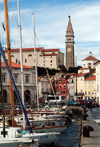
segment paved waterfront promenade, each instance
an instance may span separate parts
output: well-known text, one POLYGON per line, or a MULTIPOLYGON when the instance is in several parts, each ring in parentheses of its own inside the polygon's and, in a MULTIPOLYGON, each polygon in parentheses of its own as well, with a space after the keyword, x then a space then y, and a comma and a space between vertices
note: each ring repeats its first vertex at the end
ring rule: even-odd
MULTIPOLYGON (((92 118, 91 110, 87 110, 89 111, 87 113, 89 117, 87 117, 87 120, 83 120, 82 123, 83 126, 87 126, 85 125, 92 126, 94 129, 94 131, 90 131, 90 137, 83 137, 83 133, 82 132, 81 141, 80 147, 100 147, 100 127, 95 121, 93 117, 92 118)), ((83 130, 81 131, 83 132, 83 130)))

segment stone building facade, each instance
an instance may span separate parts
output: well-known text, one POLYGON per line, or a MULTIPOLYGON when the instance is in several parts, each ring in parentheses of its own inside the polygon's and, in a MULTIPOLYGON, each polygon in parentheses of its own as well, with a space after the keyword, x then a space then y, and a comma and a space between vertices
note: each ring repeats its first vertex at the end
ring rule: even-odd
MULTIPOLYGON (((54 69, 52 68, 57 69, 58 69, 62 67, 64 67, 64 53, 60 52, 60 49, 45 49, 42 47, 38 47, 40 48, 36 48, 36 65, 39 67, 49 68, 54 69)), ((22 49, 23 61, 23 65, 31 66, 35 66, 35 59, 34 52, 34 48, 24 48, 22 49)), ((20 49, 11 49, 11 61, 16 63, 20 63, 20 49)), ((6 58, 7 59, 8 59, 7 50, 4 50, 4 51, 6 58)), ((3 58, 2 61, 3 63, 3 58)))
MULTIPOLYGON (((36 101, 36 86, 35 82, 36 84, 35 80, 36 82, 35 69, 32 67, 23 65, 23 71, 24 87, 24 98, 25 104, 32 104, 33 101, 36 101)), ((3 90, 3 94, 4 102, 5 104, 9 104, 11 103, 10 100, 10 90, 9 79, 9 75, 6 67, 4 61, 2 64, 2 78, 3 90)), ((17 89, 19 93, 20 97, 22 97, 21 82, 21 73, 20 64, 16 63, 13 63, 12 61, 12 75, 14 79, 15 83, 17 87, 17 89)), ((18 104, 18 102, 14 89, 13 90, 13 94, 14 104, 18 104)), ((1 101, 1 96, 0 98, 0 103, 1 101)))

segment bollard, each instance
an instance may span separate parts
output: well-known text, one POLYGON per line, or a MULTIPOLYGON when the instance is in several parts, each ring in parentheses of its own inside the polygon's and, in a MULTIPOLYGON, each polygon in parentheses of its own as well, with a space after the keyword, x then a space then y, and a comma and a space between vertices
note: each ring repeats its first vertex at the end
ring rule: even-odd
POLYGON ((87 114, 84 113, 83 116, 83 120, 87 120, 87 114))
POLYGON ((93 127, 89 126, 83 126, 83 137, 90 137, 90 133, 88 132, 93 131, 94 131, 93 127))

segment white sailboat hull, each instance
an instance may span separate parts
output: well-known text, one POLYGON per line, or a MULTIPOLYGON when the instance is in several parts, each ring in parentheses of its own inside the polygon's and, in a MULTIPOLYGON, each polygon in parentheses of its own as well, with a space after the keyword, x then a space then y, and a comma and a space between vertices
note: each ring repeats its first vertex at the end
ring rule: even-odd
POLYGON ((0 147, 19 147, 19 145, 22 145, 22 147, 27 146, 28 147, 32 146, 30 147, 38 147, 39 145, 39 140, 38 139, 34 139, 34 142, 32 142, 32 139, 22 138, 14 138, 16 139, 12 138, 7 138, 9 139, 5 138, 0 138, 0 147))
POLYGON ((33 133, 43 133, 54 132, 58 132, 62 133, 62 132, 66 131, 67 127, 68 126, 62 126, 64 125, 60 126, 50 126, 36 127, 32 128, 33 133))
MULTIPOLYGON (((50 133, 35 133, 31 134, 30 139, 32 136, 36 139, 39 139, 39 145, 49 145, 55 141, 57 136, 61 134, 56 132, 52 132, 50 133)), ((21 136, 24 138, 30 137, 29 136, 29 134, 26 134, 21 136)))

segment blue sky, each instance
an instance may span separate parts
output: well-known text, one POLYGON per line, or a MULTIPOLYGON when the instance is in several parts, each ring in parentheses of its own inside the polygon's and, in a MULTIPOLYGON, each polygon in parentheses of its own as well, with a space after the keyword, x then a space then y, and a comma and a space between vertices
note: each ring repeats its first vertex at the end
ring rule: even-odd
MULTIPOLYGON (((35 28, 38 40, 38 42, 36 42, 38 48, 40 44, 40 46, 46 48, 44 49, 59 48, 59 50, 65 54, 65 36, 68 23, 68 15, 70 15, 75 37, 75 46, 74 44, 75 51, 75 55, 77 58, 77 65, 82 65, 82 60, 89 55, 89 51, 92 51, 92 55, 99 59, 100 59, 100 54, 99 56, 100 48, 100 2, 97 0, 92 1, 90 0, 58 0, 20 0, 20 12, 21 16, 22 38, 22 46, 25 47, 34 47, 33 32, 32 19, 32 15, 30 14, 34 13, 35 15, 35 28)), ((10 32, 11 48, 18 48, 19 46, 19 42, 18 21, 18 15, 17 4, 17 0, 8 0, 8 8, 10 32)), ((3 0, 0 0, 0 22, 2 25, 2 21, 5 25, 4 11, 4 7, 3 0)), ((6 34, 2 29, 2 27, 0 27, 0 35, 1 41, 3 46, 6 46, 6 34)))

